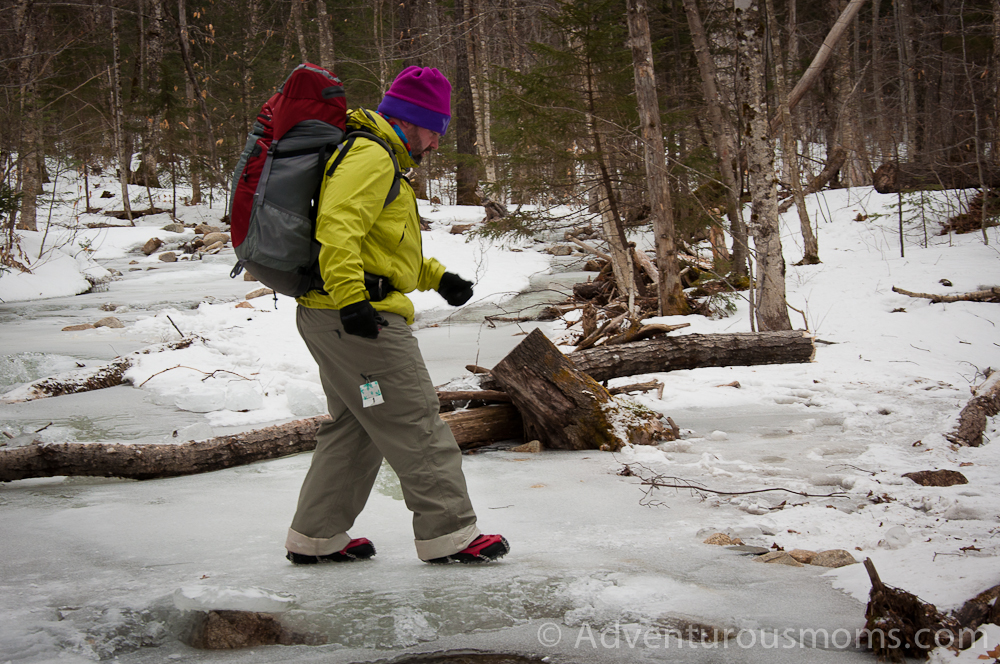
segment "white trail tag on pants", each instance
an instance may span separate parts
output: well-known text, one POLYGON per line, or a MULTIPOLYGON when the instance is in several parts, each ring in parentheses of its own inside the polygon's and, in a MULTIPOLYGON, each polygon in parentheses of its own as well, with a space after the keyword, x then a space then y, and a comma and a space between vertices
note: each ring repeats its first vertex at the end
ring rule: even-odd
POLYGON ((360 390, 363 402, 363 407, 369 407, 384 403, 384 400, 379 386, 377 381, 370 381, 360 386, 360 390))

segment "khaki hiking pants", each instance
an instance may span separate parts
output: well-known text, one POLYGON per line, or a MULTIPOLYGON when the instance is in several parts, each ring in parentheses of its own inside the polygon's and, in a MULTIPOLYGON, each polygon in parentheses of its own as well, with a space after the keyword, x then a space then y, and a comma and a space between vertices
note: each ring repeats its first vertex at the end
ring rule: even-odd
POLYGON ((384 457, 398 476, 406 505, 412 512, 417 556, 424 561, 460 552, 480 534, 461 467, 461 452, 449 427, 439 418, 439 402, 417 342, 404 318, 394 314, 382 313, 389 323, 374 340, 348 334, 342 330, 339 311, 297 307, 297 328, 318 366, 332 421, 321 423, 311 465, 301 489, 297 509, 286 542, 287 550, 307 555, 325 555, 342 550, 352 538, 346 534, 365 505, 384 457), (362 386, 377 382, 384 403, 364 406, 362 386))

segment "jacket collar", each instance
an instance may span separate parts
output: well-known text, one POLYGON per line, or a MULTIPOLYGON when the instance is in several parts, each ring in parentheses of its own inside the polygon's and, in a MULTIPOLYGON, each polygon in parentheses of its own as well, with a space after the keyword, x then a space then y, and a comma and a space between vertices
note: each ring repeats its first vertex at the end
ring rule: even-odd
POLYGON ((391 145, 396 155, 399 165, 404 171, 417 166, 410 155, 405 145, 388 122, 376 112, 362 108, 349 112, 348 119, 348 124, 366 129, 371 131, 391 145))

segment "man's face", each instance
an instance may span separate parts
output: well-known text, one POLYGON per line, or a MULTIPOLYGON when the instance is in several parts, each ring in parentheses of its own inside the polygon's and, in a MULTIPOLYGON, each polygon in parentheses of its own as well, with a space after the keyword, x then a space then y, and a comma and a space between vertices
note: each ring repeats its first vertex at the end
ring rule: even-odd
POLYGON ((420 164, 425 155, 438 148, 440 138, 440 134, 431 130, 406 122, 401 122, 400 124, 410 146, 410 152, 411 156, 416 163, 420 164))

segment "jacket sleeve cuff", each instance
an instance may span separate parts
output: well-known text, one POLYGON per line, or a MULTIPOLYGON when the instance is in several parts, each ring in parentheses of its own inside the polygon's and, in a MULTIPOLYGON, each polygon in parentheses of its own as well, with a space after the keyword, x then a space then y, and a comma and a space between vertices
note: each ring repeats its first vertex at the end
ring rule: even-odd
POLYGON ((425 258, 419 276, 417 288, 422 291, 433 290, 437 290, 440 285, 441 278, 446 270, 445 266, 433 258, 425 258))

